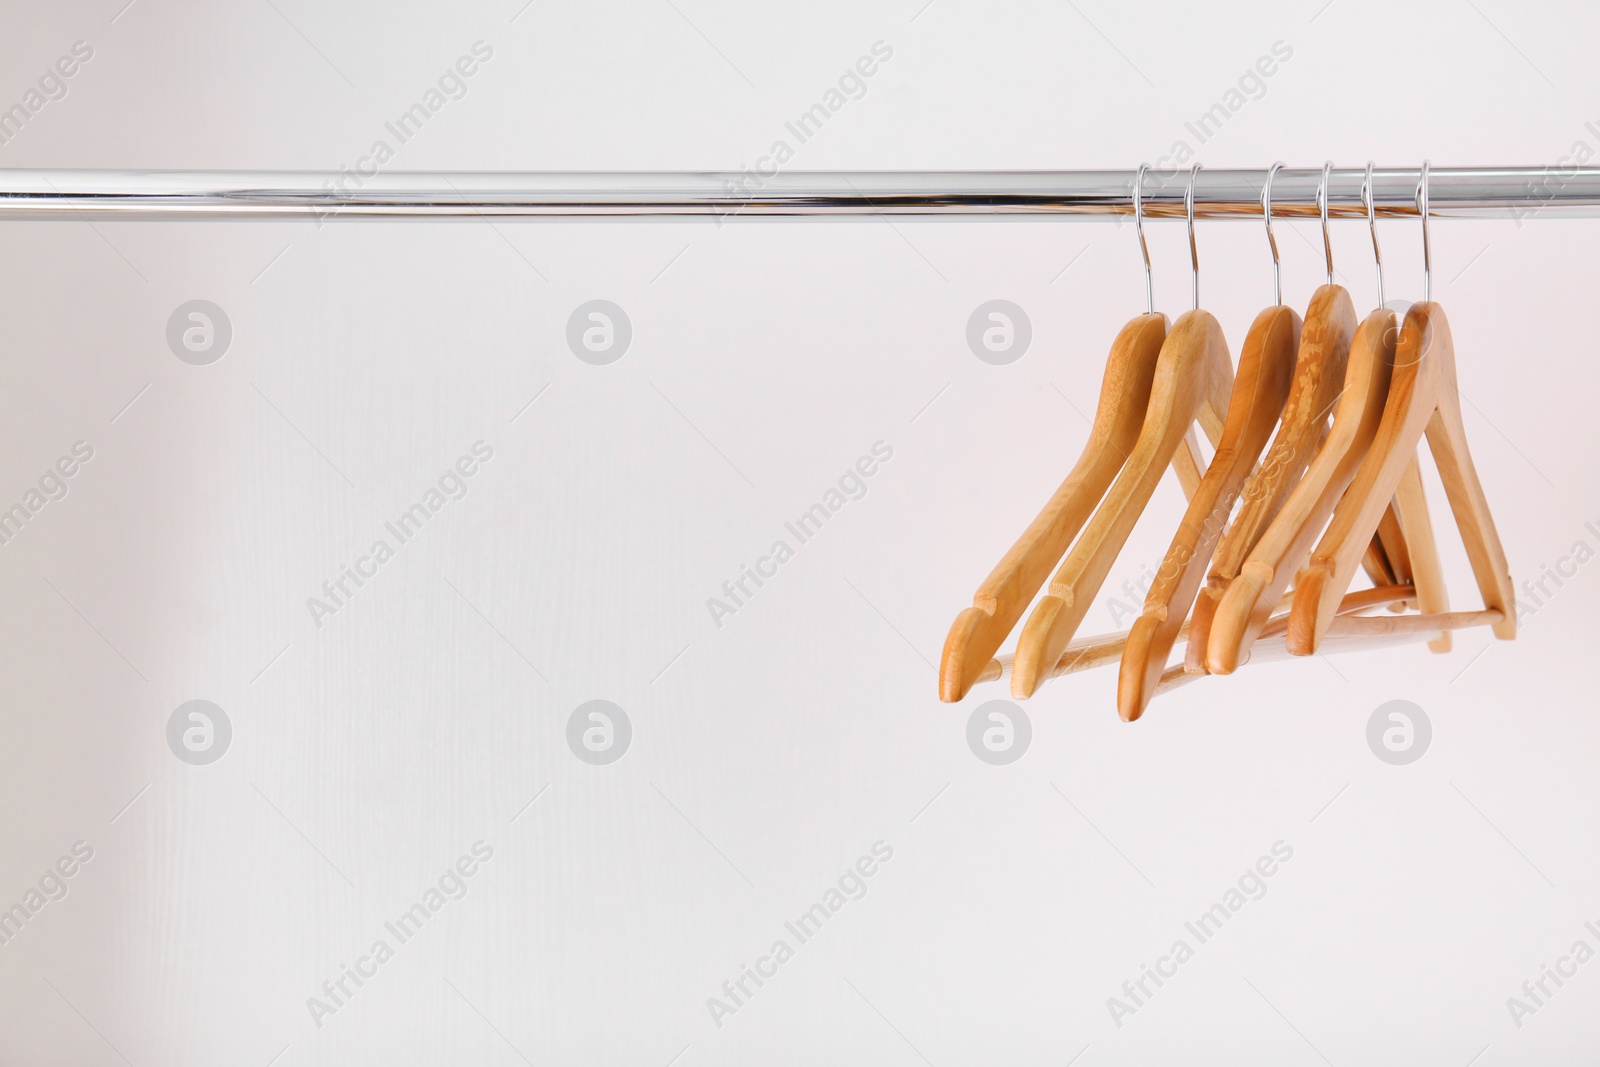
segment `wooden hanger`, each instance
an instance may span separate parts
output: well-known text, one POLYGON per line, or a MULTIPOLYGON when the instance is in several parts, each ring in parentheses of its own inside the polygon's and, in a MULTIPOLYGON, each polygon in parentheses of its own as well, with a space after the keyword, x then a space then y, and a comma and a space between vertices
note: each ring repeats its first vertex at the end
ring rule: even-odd
MULTIPOLYGON (((1285 505, 1234 575, 1208 589, 1216 597, 1206 631, 1193 636, 1187 649, 1186 667, 1218 673, 1231 673, 1262 630, 1272 607, 1306 559, 1315 540, 1353 478, 1376 433, 1387 397, 1398 330, 1395 313, 1384 308, 1382 261, 1372 197, 1372 163, 1361 191, 1372 235, 1379 307, 1358 329, 1347 354, 1332 425, 1285 505)), ((1377 534, 1364 551, 1363 564, 1376 585, 1415 583, 1418 592, 1410 606, 1425 603, 1430 614, 1444 610, 1442 575, 1414 455, 1407 471, 1418 492, 1402 491, 1383 513, 1377 534), (1412 542, 1420 575, 1413 579, 1412 542), (1403 533, 1397 513, 1405 515, 1409 536, 1403 533)), ((1326 185, 1319 189, 1319 209, 1326 215, 1326 185)), ((1332 259, 1324 225, 1325 249, 1331 281, 1332 259)), ((1433 647, 1450 639, 1443 633, 1432 640, 1433 647)), ((1395 601, 1390 610, 1403 611, 1408 604, 1395 601)), ((1208 597, 1195 607, 1198 619, 1208 597)))
MULTIPOLYGON (((1334 283, 1332 252, 1328 231, 1327 183, 1332 164, 1325 165, 1317 199, 1329 280, 1312 295, 1302 332, 1294 378, 1281 422, 1265 459, 1247 483, 1238 513, 1219 541, 1207 579, 1194 602, 1184 668, 1193 673, 1206 673, 1206 652, 1212 620, 1222 596, 1326 439, 1330 418, 1344 387, 1351 343, 1356 330, 1356 316, 1347 291, 1334 283)), ((1377 588, 1411 583, 1409 556, 1392 509, 1363 558, 1363 566, 1377 588)), ((1262 192, 1262 212, 1273 261, 1275 293, 1281 303, 1280 267, 1272 223, 1271 193, 1273 180, 1282 163, 1269 170, 1262 192)), ((1382 278, 1381 258, 1373 228, 1381 305, 1382 278)), ((1370 177, 1363 189, 1363 200, 1370 205, 1370 177)), ((1397 601, 1391 608, 1404 611, 1405 604, 1397 601)))
POLYGON ((1379 428, 1393 370, 1396 316, 1382 307, 1360 323, 1349 347, 1339 400, 1331 426, 1316 455, 1217 602, 1203 650, 1208 673, 1231 674, 1268 621, 1273 608, 1308 557, 1314 543, 1348 487, 1379 428))
MULTIPOLYGON (((1395 372, 1376 440, 1337 510, 1295 594, 1286 641, 1291 653, 1308 654, 1323 642, 1338 596, 1330 587, 1349 583, 1349 531, 1364 530, 1371 521, 1372 495, 1398 490, 1401 526, 1413 548, 1436 554, 1426 559, 1413 549, 1413 565, 1419 580, 1418 603, 1426 617, 1439 617, 1446 600, 1416 458, 1416 447, 1425 433, 1482 596, 1496 636, 1509 641, 1517 635, 1516 600, 1506 561, 1469 449, 1461 412, 1461 391, 1456 383, 1456 348, 1444 310, 1428 298, 1432 280, 1432 248, 1427 230, 1427 163, 1424 159, 1415 199, 1422 225, 1422 303, 1408 311, 1395 352, 1395 372), (1413 536, 1429 527, 1426 546, 1413 536)), ((1378 251, 1378 231, 1370 199, 1372 164, 1368 162, 1363 196, 1373 232, 1373 252, 1378 251)), ((1442 627, 1430 645, 1436 652, 1451 649, 1448 627, 1442 627)))
MULTIPOLYGON (((1182 631, 1182 617, 1193 604, 1193 616, 1189 621, 1184 670, 1205 674, 1205 649, 1213 613, 1220 597, 1322 443, 1345 376, 1357 318, 1347 292, 1333 283, 1331 244, 1327 243, 1327 171, 1317 199, 1322 217, 1329 282, 1314 293, 1295 345, 1279 357, 1293 362, 1287 401, 1277 401, 1282 415, 1265 460, 1247 479, 1239 512, 1217 541, 1205 590, 1194 592, 1211 551, 1194 538, 1194 504, 1134 627, 1122 659, 1118 693, 1119 711, 1126 722, 1138 718, 1162 684, 1167 657, 1182 631)), ((1271 188, 1278 166, 1273 167, 1262 189, 1262 211, 1274 267, 1275 299, 1281 304, 1278 255, 1272 229, 1271 188)), ((1393 567, 1376 539, 1364 557, 1377 585, 1393 588, 1393 567)), ((1262 437, 1250 444, 1249 461, 1259 452, 1274 419, 1262 425, 1262 437)), ((1206 520, 1221 527, 1230 501, 1226 499, 1206 520)), ((1230 411, 1230 425, 1241 402, 1237 383, 1230 411)), ((1237 469, 1226 476, 1242 477, 1237 469)))
MULTIPOLYGON (((1349 653, 1391 648, 1397 645, 1430 640, 1436 632, 1450 633, 1455 630, 1498 625, 1506 616, 1499 610, 1445 613, 1432 615, 1368 616, 1344 612, 1342 600, 1339 612, 1332 621, 1319 651, 1323 653, 1349 653)), ((1292 654, 1286 645, 1286 632, 1290 623, 1289 616, 1274 616, 1251 651, 1251 660, 1261 662, 1286 659, 1292 654)), ((1157 696, 1205 675, 1188 672, 1181 665, 1167 670, 1157 688, 1157 696)), ((1382 593, 1391 605, 1404 602, 1398 594, 1411 597, 1416 591, 1409 587, 1380 587, 1359 591, 1351 596, 1382 593)))
MULTIPOLYGON (((1319 287, 1311 300, 1302 333, 1295 375, 1282 420, 1264 460, 1246 485, 1239 509, 1217 546, 1207 578, 1193 605, 1184 668, 1192 673, 1208 673, 1207 648, 1214 617, 1223 596, 1327 439, 1330 413, 1339 405, 1347 387, 1346 372, 1357 319, 1346 289, 1330 284, 1319 287)), ((1397 504, 1386 511, 1379 530, 1363 555, 1362 566, 1376 587, 1410 586, 1413 580, 1410 556, 1396 512, 1397 504)), ((1407 509, 1416 512, 1415 533, 1433 567, 1419 587, 1439 572, 1424 498, 1405 497, 1407 509)), ((1388 604, 1393 611, 1404 611, 1408 602, 1399 599, 1388 604)))
POLYGON ((1237 498, 1281 416, 1293 381, 1302 323, 1295 310, 1281 304, 1260 312, 1249 330, 1234 379, 1222 438, 1149 590, 1140 616, 1132 626, 1121 661, 1117 705, 1124 722, 1139 718, 1152 697, 1237 498))
MULTIPOLYGON (((1417 598, 1408 605, 1425 614, 1437 614, 1449 611, 1448 597, 1420 471, 1418 454, 1413 451, 1384 522, 1393 516, 1401 532, 1390 537, 1407 546, 1409 577, 1417 592, 1417 598)), ((1442 631, 1428 642, 1429 649, 1436 653, 1447 653, 1453 648, 1450 631, 1442 631)), ((1379 538, 1384 537, 1384 526, 1380 521, 1379 538)))
MULTIPOLYGON (((1257 317, 1242 354, 1216 456, 1190 495, 1190 507, 1141 615, 1127 634, 1069 640, 1155 486, 1151 477, 1172 461, 1204 408, 1218 409, 1218 386, 1232 378, 1220 329, 1197 305, 1165 337, 1150 391, 1149 408, 1130 457, 1022 632, 1013 662, 988 661, 975 680, 1001 677, 1010 666, 1012 696, 1027 697, 1044 679, 1121 659, 1117 701, 1124 718, 1138 718, 1149 698, 1199 677, 1182 666, 1162 670, 1175 640, 1202 638, 1203 668, 1241 642, 1217 673, 1234 669, 1247 653, 1262 659, 1321 651, 1354 651, 1422 639, 1442 646, 1454 630, 1488 624, 1503 641, 1515 636, 1515 600, 1505 559, 1466 444, 1451 333, 1442 308, 1427 300, 1427 166, 1424 162, 1418 205, 1424 227, 1424 299, 1395 331, 1395 313, 1381 308, 1353 331, 1332 427, 1325 422, 1335 372, 1319 380, 1291 357, 1266 358, 1272 332, 1287 314, 1292 339, 1300 326, 1292 311, 1278 306, 1257 317), (1485 605, 1482 611, 1449 611, 1417 461, 1422 436, 1427 435, 1485 605), (1183 619, 1214 548, 1248 542, 1267 526, 1221 594, 1208 634, 1183 619), (1364 563, 1375 577, 1403 574, 1415 583, 1383 582, 1373 589, 1344 592, 1355 567, 1364 563), (1289 396, 1291 410, 1261 471, 1249 473, 1289 396), (1254 493, 1239 513, 1251 522, 1222 531, 1238 490, 1247 484, 1254 493), (1376 607, 1405 610, 1407 604, 1422 608, 1417 615, 1365 616, 1376 607), (1298 568, 1298 588, 1284 595, 1298 568)), ((1346 297, 1339 325, 1347 335, 1355 313, 1346 297)), ((1372 220, 1370 164, 1362 196, 1372 220)), ((1190 205, 1190 254, 1194 254, 1194 218, 1190 205)), ((1317 296, 1338 305, 1332 292, 1317 296)))
POLYGON ((1011 682, 1013 696, 1024 699, 1036 691, 1073 636, 1155 488, 1157 477, 1192 431, 1191 426, 1209 406, 1211 423, 1224 423, 1234 374, 1221 327, 1212 315, 1198 308, 1198 256, 1194 233, 1193 194, 1199 165, 1192 167, 1185 202, 1193 275, 1193 309, 1178 318, 1161 349, 1146 416, 1132 453, 1090 523, 1051 580, 1048 592, 1036 605, 1019 636, 1011 682))
MULTIPOLYGON (((1318 287, 1309 304, 1300 337, 1294 377, 1277 431, 1263 461, 1247 484, 1237 513, 1217 544, 1205 584, 1194 603, 1184 667, 1192 672, 1205 672, 1205 651, 1215 611, 1229 583, 1236 577, 1246 558, 1280 510, 1291 490, 1325 440, 1329 419, 1344 386, 1351 342, 1356 330, 1356 316, 1349 295, 1343 287, 1331 284, 1318 287)), ((1374 579, 1374 585, 1394 585, 1397 577, 1384 558, 1374 579)))
MULTIPOLYGON (((1077 533, 1082 529, 1134 446, 1147 409, 1158 357, 1167 334, 1168 320, 1161 314, 1144 314, 1130 321, 1119 333, 1112 346, 1088 443, 1074 467, 1027 529, 986 578, 973 597, 973 606, 962 610, 950 627, 940 661, 939 693, 941 701, 954 702, 962 699, 1016 624, 1077 533)), ((1173 460, 1188 495, 1201 479, 1190 446, 1179 449, 1173 460)))
MULTIPOLYGON (((1170 325, 1164 315, 1153 313, 1153 288, 1149 255, 1142 228, 1142 194, 1145 166, 1139 167, 1132 194, 1135 222, 1146 275, 1147 312, 1126 324, 1112 344, 1087 445, 1074 467, 1027 529, 986 578, 973 597, 973 606, 962 610, 949 629, 940 660, 939 695, 944 702, 960 701, 979 677, 1098 504, 1134 446, 1146 414, 1156 367, 1170 325)), ((1171 461, 1187 499, 1202 480, 1197 439, 1191 431, 1171 461)), ((1201 418, 1213 443, 1220 438, 1222 420, 1207 408, 1201 418)))
MULTIPOLYGON (((1127 643, 1128 631, 1075 639, 1047 674, 1047 678, 1053 679, 1094 669, 1120 660, 1127 643)), ((1377 586, 1348 593, 1339 604, 1339 617, 1364 613, 1414 598, 1415 592, 1411 586, 1377 586)), ((1281 638, 1287 627, 1287 612, 1292 603, 1292 593, 1280 599, 1269 622, 1262 632, 1262 638, 1281 638)), ((979 675, 978 683, 1008 677, 1014 665, 1013 656, 1005 655, 991 660, 979 675)), ((1268 658, 1289 658, 1279 639, 1277 655, 1268 658)), ((1180 641, 1191 633, 1187 623, 1179 632, 1180 641)), ((1163 675, 1163 685, 1156 691, 1165 692, 1167 675, 1163 675)), ((1341 624, 1336 620, 1334 633, 1341 624)))
POLYGON ((1013 696, 1030 697, 1070 641, 1152 493, 1159 474, 1189 433, 1190 424, 1199 418, 1222 422, 1232 381, 1232 369, 1221 327, 1210 313, 1194 309, 1179 317, 1161 350, 1146 418, 1135 446, 1104 501, 1050 583, 1049 590, 1034 609, 1019 637, 1012 681, 1013 696))
POLYGON ((1515 598, 1505 557, 1466 440, 1460 404, 1453 340, 1442 307, 1427 300, 1408 310, 1397 345, 1393 378, 1376 438, 1301 577, 1291 609, 1286 642, 1289 652, 1303 656, 1315 652, 1328 630, 1364 543, 1377 527, 1383 507, 1401 485, 1425 432, 1487 610, 1484 614, 1498 639, 1509 640, 1516 636, 1515 598))

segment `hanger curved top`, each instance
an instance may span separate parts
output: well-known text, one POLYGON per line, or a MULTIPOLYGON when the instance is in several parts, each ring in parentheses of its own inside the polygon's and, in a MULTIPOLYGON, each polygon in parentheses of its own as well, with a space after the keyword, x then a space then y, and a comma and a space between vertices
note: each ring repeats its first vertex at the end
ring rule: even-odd
MULTIPOLYGON (((1283 413, 1294 384, 1305 378, 1296 372, 1297 350, 1302 348, 1302 323, 1298 313, 1276 301, 1256 317, 1242 347, 1227 410, 1227 421, 1211 462, 1150 587, 1141 614, 1130 629, 1121 661, 1118 689, 1119 712, 1125 721, 1137 720, 1156 693, 1170 653, 1179 636, 1240 490, 1258 480, 1251 477, 1258 458, 1283 413)), ((1270 173, 1262 201, 1276 268, 1276 248, 1270 232, 1270 173)))
MULTIPOLYGON (((1328 339, 1331 326, 1343 353, 1335 355, 1337 370, 1318 383, 1323 402, 1314 419, 1299 411, 1300 450, 1293 449, 1294 437, 1284 435, 1303 396, 1291 396, 1280 436, 1285 448, 1280 453, 1278 439, 1234 525, 1227 533, 1206 588, 1197 602, 1185 667, 1196 672, 1232 673, 1258 634, 1270 609, 1302 565, 1374 438, 1388 392, 1397 328, 1395 314, 1381 306, 1357 328, 1348 296, 1341 287, 1326 285, 1314 296, 1302 342, 1302 358, 1316 355, 1307 348, 1328 339), (1326 425, 1329 410, 1334 416, 1331 428, 1326 425)), ((1386 509, 1360 560, 1377 586, 1416 584, 1413 602, 1426 601, 1427 610, 1445 611, 1437 554, 1419 478, 1413 494, 1410 479, 1386 509)), ((1369 162, 1362 202, 1367 205, 1381 294, 1381 250, 1377 242, 1369 162)), ((1434 636, 1433 648, 1448 647, 1448 634, 1434 636)), ((1319 189, 1319 206, 1326 209, 1326 191, 1319 189)))
POLYGON ((1220 441, 1233 375, 1225 339, 1215 318, 1203 310, 1191 310, 1178 318, 1163 345, 1144 423, 1126 464, 1084 532, 1050 582, 1047 594, 1035 606, 1018 638, 1011 691, 1017 698, 1031 697, 1072 638, 1138 518, 1154 491, 1159 475, 1188 436, 1191 424, 1198 419, 1214 442, 1220 441))
MULTIPOLYGON (((1185 668, 1194 673, 1207 673, 1206 648, 1215 613, 1227 589, 1319 449, 1327 433, 1330 416, 1345 385, 1346 368, 1357 322, 1349 292, 1335 284, 1324 284, 1314 292, 1299 333, 1293 380, 1271 445, 1244 488, 1238 511, 1218 542, 1205 583, 1194 600, 1190 634, 1185 651, 1185 668)), ((1327 213, 1326 183, 1318 188, 1319 210, 1327 213)), ((1270 210, 1270 177, 1263 194, 1264 213, 1270 210)), ((1331 246, 1325 246, 1331 277, 1331 246)))
MULTIPOLYGON (((951 703, 964 697, 1025 612, 1031 600, 1088 519, 1134 447, 1148 409, 1157 363, 1169 330, 1166 316, 1149 311, 1127 322, 1114 340, 1106 363, 1099 399, 1086 445, 1078 460, 1036 517, 975 592, 972 605, 958 614, 948 632, 940 660, 939 699, 951 703)), ((1199 464, 1190 447, 1183 447, 1171 460, 1186 494, 1200 482, 1199 464)), ((1132 193, 1138 237, 1145 264, 1147 302, 1152 294, 1149 256, 1142 229, 1142 176, 1145 169, 1142 165, 1132 193)))
POLYGON ((1375 435, 1382 416, 1394 362, 1395 313, 1379 308, 1360 324, 1349 341, 1344 373, 1331 427, 1300 478, 1235 575, 1225 581, 1204 641, 1192 636, 1189 649, 1205 655, 1207 672, 1226 675, 1237 668, 1269 619, 1274 606, 1294 578, 1355 474, 1375 435))
POLYGON ((1112 344, 1088 441, 1079 459, 1035 518, 976 591, 972 605, 959 613, 950 628, 940 657, 939 698, 947 703, 961 700, 1025 612, 1031 600, 1088 519, 1133 448, 1148 406, 1157 362, 1169 329, 1165 315, 1144 313, 1125 325, 1112 344))
MULTIPOLYGON (((1408 310, 1397 343, 1393 379, 1376 438, 1305 569, 1291 608, 1287 643, 1291 653, 1312 654, 1327 631, 1351 577, 1359 545, 1377 525, 1383 508, 1406 476, 1422 437, 1426 433, 1486 609, 1494 615, 1493 632, 1506 641, 1516 636, 1515 597, 1505 557, 1467 443, 1461 411, 1453 339, 1444 310, 1427 299, 1408 310)), ((1427 164, 1417 192, 1425 244, 1424 269, 1431 270, 1427 248, 1427 164)))
MULTIPOLYGON (((1051 580, 1047 594, 1036 605, 1019 636, 1011 682, 1013 695, 1023 699, 1036 691, 1071 640, 1137 520, 1152 495, 1161 473, 1191 434, 1197 419, 1215 444, 1222 441, 1234 371, 1220 324, 1207 312, 1196 308, 1179 316, 1162 347, 1145 418, 1130 455, 1098 510, 1051 580)), ((1197 253, 1191 240, 1192 257, 1197 271, 1197 253)), ((1192 204, 1193 170, 1189 195, 1192 204)))
POLYGON ((1274 306, 1283 304, 1281 294, 1281 271, 1279 252, 1272 225, 1272 205, 1271 194, 1273 182, 1278 171, 1284 168, 1283 162, 1278 161, 1271 166, 1264 181, 1261 200, 1264 223, 1272 258, 1274 289, 1274 306))

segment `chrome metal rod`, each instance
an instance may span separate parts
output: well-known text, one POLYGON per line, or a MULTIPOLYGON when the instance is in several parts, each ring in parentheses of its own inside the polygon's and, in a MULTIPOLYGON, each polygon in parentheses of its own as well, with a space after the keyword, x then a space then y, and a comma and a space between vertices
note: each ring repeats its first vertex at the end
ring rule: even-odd
MULTIPOLYGON (((996 217, 1111 219, 1131 215, 1134 171, 893 172, 795 172, 766 177, 749 172, 657 173, 376 173, 368 177, 347 169, 341 172, 168 172, 88 170, 0 170, 0 220, 128 219, 155 220, 654 218, 764 219, 827 216, 996 217)), ((1432 218, 1600 217, 1600 167, 1531 166, 1500 168, 1431 168, 1430 194, 1432 218)), ((1205 170, 1199 173, 1194 199, 1197 219, 1260 219, 1265 170, 1205 170)), ((1275 218, 1314 218, 1321 168, 1284 169, 1273 178, 1272 210, 1275 218)), ((1415 217, 1419 168, 1383 168, 1373 171, 1372 204, 1378 217, 1415 217)), ((1188 173, 1147 172, 1143 203, 1149 218, 1181 218, 1188 173)), ((1334 218, 1367 218, 1361 192, 1365 166, 1334 169, 1329 182, 1329 209, 1334 218)))

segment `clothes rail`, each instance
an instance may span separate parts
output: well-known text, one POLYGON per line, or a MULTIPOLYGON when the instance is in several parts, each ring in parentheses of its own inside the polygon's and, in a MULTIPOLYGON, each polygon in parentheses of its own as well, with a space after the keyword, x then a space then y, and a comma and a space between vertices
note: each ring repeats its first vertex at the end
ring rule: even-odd
MULTIPOLYGON (((363 174, 348 169, 338 172, 0 170, 0 220, 118 219, 157 221, 208 220, 361 219, 674 218, 761 219, 807 217, 1011 217, 1115 220, 1130 215, 1135 170, 1104 171, 914 172, 789 172, 767 177, 754 172, 466 173, 423 172, 363 174)), ((1431 218, 1600 217, 1600 167, 1551 166, 1430 168, 1431 218)), ((1202 169, 1195 186, 1195 218, 1259 220, 1266 169, 1202 169)), ((1320 168, 1279 169, 1273 183, 1272 214, 1278 218, 1316 218, 1320 168)), ((1415 217, 1420 168, 1377 168, 1373 173, 1373 206, 1378 217, 1415 217)), ((1142 197, 1146 218, 1182 218, 1188 169, 1172 173, 1147 169, 1142 197)), ((1335 168, 1329 177, 1328 208, 1331 218, 1367 218, 1361 191, 1367 168, 1335 168)))

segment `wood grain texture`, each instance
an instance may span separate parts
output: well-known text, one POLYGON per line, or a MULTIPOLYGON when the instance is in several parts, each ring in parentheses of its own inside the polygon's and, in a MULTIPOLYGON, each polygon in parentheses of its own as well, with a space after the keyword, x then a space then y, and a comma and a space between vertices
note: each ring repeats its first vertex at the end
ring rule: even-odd
MULTIPOLYGON (((1393 371, 1396 335, 1394 312, 1379 308, 1357 327, 1348 355, 1343 387, 1331 426, 1319 450, 1221 598, 1210 626, 1205 650, 1207 670, 1216 674, 1231 674, 1267 622, 1278 598, 1287 590, 1357 472, 1380 427, 1393 371)), ((1371 549, 1370 538, 1362 553, 1371 549)))
MULTIPOLYGON (((1346 654, 1388 649, 1403 644, 1429 640, 1435 633, 1486 626, 1495 627, 1504 625, 1508 617, 1498 609, 1471 612, 1457 612, 1440 615, 1415 615, 1366 617, 1339 613, 1331 623, 1320 652, 1324 654, 1346 654)), ((1252 646, 1249 655, 1251 661, 1261 663, 1287 659, 1292 655, 1287 646, 1286 636, 1288 617, 1283 616, 1282 627, 1271 633, 1264 630, 1260 639, 1252 646)), ((1181 665, 1165 671, 1157 688, 1159 696, 1207 675, 1186 671, 1181 665)))
POLYGON ((1406 315, 1396 351, 1394 375, 1379 431, 1345 498, 1341 501, 1298 586, 1291 610, 1286 643, 1292 654, 1305 655, 1316 652, 1331 623, 1366 542, 1378 526, 1384 508, 1400 486, 1422 436, 1426 434, 1487 610, 1499 613, 1492 627, 1497 637, 1508 640, 1515 637, 1514 592, 1503 550, 1468 448, 1461 413, 1452 336, 1442 308, 1435 302, 1416 303, 1406 315))
POLYGON ((1233 579, 1324 440, 1344 382, 1350 347, 1357 327, 1356 313, 1347 291, 1338 285, 1319 286, 1309 303, 1300 336, 1293 379, 1278 427, 1260 465, 1248 479, 1238 510, 1217 545, 1206 580, 1194 603, 1184 669, 1203 672, 1206 644, 1215 610, 1229 582, 1233 579))
MULTIPOLYGON (((1380 533, 1368 546, 1362 561, 1362 568, 1371 580, 1374 586, 1404 584, 1399 576, 1401 570, 1391 563, 1380 533)), ((1395 520, 1394 529, 1398 532, 1398 521, 1395 520)), ((1407 576, 1404 582, 1409 582, 1409 572, 1405 572, 1407 576)), ((1385 514, 1392 515, 1392 510, 1385 514)))
POLYGON ((1140 613, 1130 630, 1119 673, 1118 710, 1125 722, 1138 718, 1150 701, 1236 502, 1281 417, 1294 380, 1302 325, 1298 313, 1282 305, 1261 311, 1248 331, 1235 375, 1221 441, 1165 555, 1140 613))
MULTIPOLYGON (((1061 658, 1048 674, 1048 678, 1053 679, 1094 669, 1120 660, 1128 638, 1128 631, 1075 639, 1063 653, 1061 658)), ((1340 606, 1340 615, 1361 613, 1397 603, 1404 603, 1416 594, 1411 586, 1380 586, 1355 591, 1345 596, 1340 606)), ((1281 599, 1271 619, 1261 633, 1263 638, 1281 637, 1287 627, 1287 611, 1292 601, 1292 594, 1281 599)), ((978 683, 997 680, 1009 675, 1014 663, 1012 656, 1001 656, 989 662, 979 676, 978 683)), ((1180 639, 1193 632, 1186 627, 1180 631, 1180 639)))
MULTIPOLYGON (((1402 533, 1402 540, 1408 546, 1418 609, 1425 614, 1441 614, 1449 611, 1448 596, 1417 456, 1414 451, 1396 490, 1391 512, 1397 514, 1402 533)), ((1428 642, 1428 646, 1434 653, 1447 653, 1453 648, 1450 632, 1442 632, 1428 642)))
MULTIPOLYGON (((950 627, 940 661, 939 696, 945 702, 960 701, 1020 618, 1039 589, 1090 516, 1130 453, 1143 425, 1156 368, 1169 325, 1165 315, 1153 314, 1133 318, 1117 335, 1107 360, 1099 399, 1087 443, 1079 459, 1034 520, 986 578, 973 597, 973 606, 961 611, 950 627)), ((1189 491, 1199 480, 1193 443, 1174 456, 1181 481, 1189 491)))
POLYGON ((1177 450, 1171 465, 1186 499, 1192 498, 1202 478, 1205 465, 1196 426, 1191 426, 1185 437, 1184 445, 1177 450))
POLYGON ((1143 425, 1125 464, 1083 533, 1049 583, 1049 590, 1033 609, 1019 637, 1012 683, 1013 695, 1022 699, 1032 695, 1072 638, 1165 469, 1199 417, 1207 431, 1223 426, 1232 380, 1232 367, 1221 327, 1210 313, 1193 309, 1175 322, 1161 349, 1143 425))
POLYGON ((1384 514, 1374 544, 1380 548, 1395 580, 1409 582, 1414 573, 1410 554, 1394 502, 1384 514))

